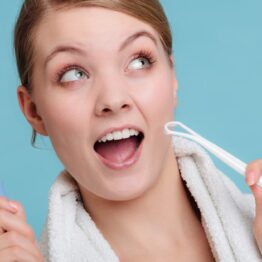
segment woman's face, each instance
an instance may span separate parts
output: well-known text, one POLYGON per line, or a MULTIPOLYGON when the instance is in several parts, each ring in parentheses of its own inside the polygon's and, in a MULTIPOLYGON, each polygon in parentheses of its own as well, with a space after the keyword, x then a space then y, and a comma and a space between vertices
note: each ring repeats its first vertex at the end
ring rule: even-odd
POLYGON ((176 81, 174 73, 157 33, 151 26, 125 14, 101 8, 89 7, 82 7, 50 12, 37 28, 34 43, 36 57, 33 78, 33 93, 31 98, 36 106, 37 112, 36 119, 42 123, 43 129, 33 125, 38 132, 49 136, 58 156, 63 163, 67 171, 76 179, 82 190, 103 198, 113 200, 125 200, 135 198, 147 190, 156 182, 162 171, 170 149, 170 137, 165 136, 163 132, 164 124, 173 119, 173 110, 175 102, 176 81), (132 137, 111 142, 96 142, 106 135, 109 140, 115 135, 115 139, 120 138, 114 131, 123 131, 121 135, 132 137), (144 135, 135 136, 131 129, 138 131, 144 135))

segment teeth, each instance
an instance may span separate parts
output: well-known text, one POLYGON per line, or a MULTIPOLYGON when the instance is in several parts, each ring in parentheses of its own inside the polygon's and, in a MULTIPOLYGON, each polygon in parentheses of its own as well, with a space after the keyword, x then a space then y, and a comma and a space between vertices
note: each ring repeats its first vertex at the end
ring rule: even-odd
POLYGON ((113 132, 113 136, 114 140, 118 140, 122 139, 122 132, 118 131, 114 131, 116 132, 113 132))
POLYGON ((114 136, 110 133, 106 135, 106 140, 110 141, 114 139, 114 136))
POLYGON ((120 131, 115 131, 111 133, 106 134, 106 135, 99 140, 98 141, 99 143, 103 142, 115 140, 127 139, 128 138, 131 136, 138 136, 139 132, 137 130, 131 129, 127 129, 127 128, 120 131))
POLYGON ((130 137, 130 131, 128 129, 124 129, 122 132, 122 137, 125 139, 130 137))
POLYGON ((130 129, 130 135, 132 136, 136 134, 136 132, 133 128, 131 131, 130 129))

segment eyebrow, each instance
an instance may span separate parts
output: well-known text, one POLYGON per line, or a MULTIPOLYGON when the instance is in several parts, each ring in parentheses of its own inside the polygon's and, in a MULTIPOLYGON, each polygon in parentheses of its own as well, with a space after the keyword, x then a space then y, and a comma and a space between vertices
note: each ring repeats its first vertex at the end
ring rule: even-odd
POLYGON ((157 41, 156 39, 150 32, 146 31, 140 31, 138 32, 137 32, 127 38, 121 45, 119 49, 119 53, 120 52, 125 49, 128 45, 135 41, 137 38, 142 37, 147 37, 151 39, 157 47, 157 41))
POLYGON ((44 64, 45 68, 47 64, 54 56, 55 56, 59 53, 70 52, 68 53, 73 53, 81 55, 85 55, 87 53, 84 50, 76 46, 63 45, 56 47, 46 58, 44 64))
MULTIPOLYGON (((59 53, 67 52, 82 55, 86 55, 86 52, 82 49, 76 46, 66 45, 61 45, 57 47, 46 57, 44 64, 46 67, 46 65, 53 57, 59 53)), ((138 31, 130 36, 120 45, 119 52, 123 51, 125 48, 137 39, 141 37, 147 37, 153 41, 156 46, 157 46, 157 40, 150 32, 146 31, 138 31)))

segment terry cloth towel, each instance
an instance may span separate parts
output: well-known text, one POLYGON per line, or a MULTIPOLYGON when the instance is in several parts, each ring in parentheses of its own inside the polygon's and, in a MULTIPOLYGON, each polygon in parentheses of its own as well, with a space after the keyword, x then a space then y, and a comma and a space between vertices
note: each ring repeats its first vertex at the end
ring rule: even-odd
MULTIPOLYGON (((208 155, 200 146, 193 142, 183 138, 173 137, 174 152, 177 158, 181 176, 200 209, 202 225, 205 231, 212 251, 216 261, 227 262, 239 261, 242 262, 257 262, 262 261, 262 257, 259 251, 252 233, 252 227, 255 215, 255 202, 253 196, 240 192, 233 182, 223 174, 216 168, 208 155)), ((49 195, 49 209, 47 218, 40 243, 40 247, 47 262, 118 262, 119 260, 108 242, 103 236, 88 213, 84 210, 79 194, 78 187, 72 178, 63 171, 58 177, 51 189, 49 195)))

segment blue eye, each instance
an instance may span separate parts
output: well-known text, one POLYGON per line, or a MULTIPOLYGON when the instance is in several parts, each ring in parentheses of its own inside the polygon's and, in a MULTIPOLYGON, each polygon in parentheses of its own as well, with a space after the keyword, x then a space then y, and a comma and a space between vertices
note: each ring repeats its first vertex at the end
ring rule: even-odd
POLYGON ((71 82, 81 80, 87 78, 87 75, 82 70, 76 69, 72 69, 70 70, 69 70, 63 74, 60 80, 60 82, 71 82))
POLYGON ((151 63, 148 58, 143 57, 139 57, 135 59, 129 64, 128 69, 140 70, 141 69, 145 68, 150 67, 151 63))
POLYGON ((151 68, 154 63, 156 62, 155 57, 151 51, 149 50, 141 50, 136 54, 135 54, 132 60, 128 66, 128 69, 134 70, 138 70, 147 69, 151 68))

